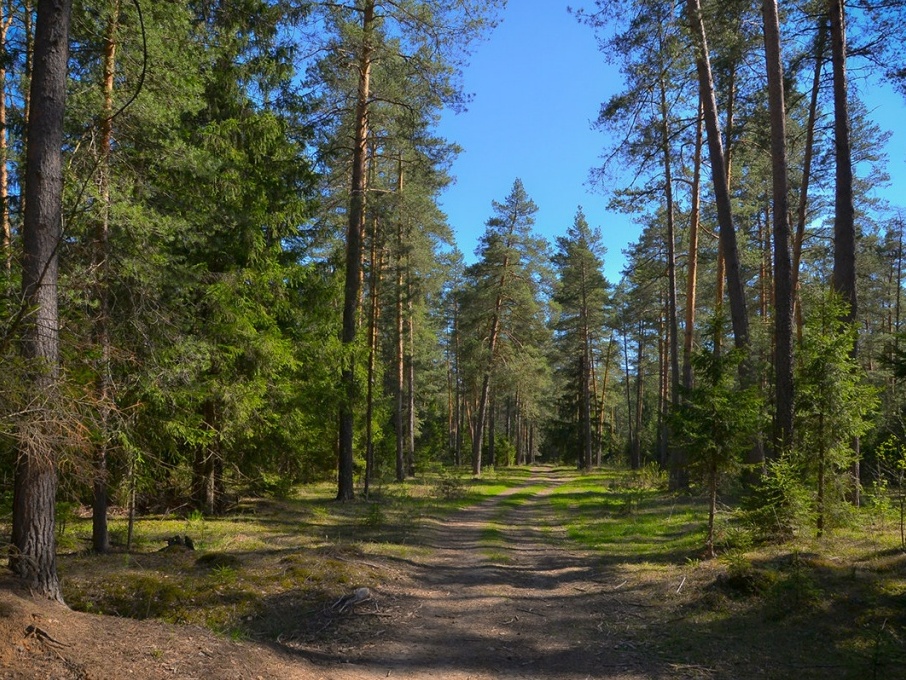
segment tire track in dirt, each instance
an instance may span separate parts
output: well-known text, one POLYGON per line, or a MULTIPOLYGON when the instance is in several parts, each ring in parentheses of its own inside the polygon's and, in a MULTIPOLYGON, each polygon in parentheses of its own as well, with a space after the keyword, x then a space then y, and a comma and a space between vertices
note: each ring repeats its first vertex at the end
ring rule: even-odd
POLYGON ((505 678, 596 679, 627 680, 658 677, 647 660, 630 641, 621 638, 619 620, 625 613, 614 600, 617 577, 591 553, 571 548, 549 502, 550 495, 569 478, 546 468, 537 468, 528 483, 425 527, 423 545, 433 548, 428 556, 398 561, 398 579, 375 588, 375 610, 369 613, 377 621, 361 639, 323 646, 305 646, 298 650, 321 667, 324 680, 387 678, 443 678, 451 680, 505 678))

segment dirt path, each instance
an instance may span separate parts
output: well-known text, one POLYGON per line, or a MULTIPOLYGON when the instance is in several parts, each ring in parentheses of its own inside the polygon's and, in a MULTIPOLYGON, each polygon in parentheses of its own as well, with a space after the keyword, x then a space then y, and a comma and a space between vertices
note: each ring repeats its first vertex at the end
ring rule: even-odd
POLYGON ((657 677, 632 641, 621 639, 619 619, 628 615, 620 582, 592 554, 561 547, 568 544, 548 504, 549 494, 564 480, 548 470, 537 469, 529 485, 503 494, 426 529, 426 542, 433 550, 429 557, 409 560, 400 566, 397 579, 374 589, 374 601, 360 606, 354 616, 377 619, 354 634, 341 634, 321 643, 288 643, 323 670, 322 678, 332 680, 380 678, 432 678, 483 680, 493 678, 606 678, 621 679, 657 677), (515 503, 507 503, 508 497, 532 493, 515 503))
POLYGON ((633 585, 595 554, 571 549, 549 505, 549 496, 567 477, 539 467, 528 484, 424 527, 414 558, 355 558, 372 587, 372 599, 343 614, 325 610, 320 619, 300 612, 295 619, 308 628, 286 634, 278 644, 233 641, 200 628, 82 613, 33 597, 7 577, 0 582, 0 680, 30 680, 34 678, 110 680, 132 677, 147 680, 368 680, 372 678, 443 678, 449 680, 487 680, 499 678, 630 680, 644 678, 693 677, 662 666, 643 653, 655 595, 633 585))

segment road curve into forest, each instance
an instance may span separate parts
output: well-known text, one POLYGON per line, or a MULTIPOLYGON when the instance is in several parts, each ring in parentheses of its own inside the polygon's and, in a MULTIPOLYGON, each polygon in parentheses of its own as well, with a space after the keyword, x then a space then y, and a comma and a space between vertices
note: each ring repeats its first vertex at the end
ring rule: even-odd
POLYGON ((550 505, 548 496, 569 478, 548 468, 537 468, 527 483, 425 528, 422 542, 432 550, 402 562, 385 583, 374 588, 372 600, 357 607, 354 616, 369 619, 352 634, 341 630, 327 641, 296 645, 296 650, 313 662, 324 680, 387 678, 432 678, 484 680, 494 678, 598 678, 627 679, 668 677, 620 625, 627 616, 640 617, 632 590, 593 553, 572 548, 550 505))

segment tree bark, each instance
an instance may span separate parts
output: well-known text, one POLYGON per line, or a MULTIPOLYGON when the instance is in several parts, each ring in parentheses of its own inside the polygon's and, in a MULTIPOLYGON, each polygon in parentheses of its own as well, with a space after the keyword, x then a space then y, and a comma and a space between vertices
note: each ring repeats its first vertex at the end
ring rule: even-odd
MULTIPOLYGON (((728 189, 732 180, 733 147, 732 141, 735 128, 735 95, 736 73, 737 65, 734 61, 731 65, 728 79, 725 130, 724 156, 725 160, 725 173, 728 189)), ((723 243, 719 236, 716 261, 715 302, 715 309, 719 314, 723 308, 726 288, 726 262, 723 243)), ((715 335, 714 340, 715 352, 719 354, 723 342, 721 325, 716 324, 714 329, 715 335)), ((700 101, 701 114, 703 117, 703 102, 700 101)))
POLYGON ((857 315, 857 305, 855 263, 856 247, 854 217, 853 182, 846 62, 847 54, 843 0, 830 0, 834 103, 834 124, 836 160, 835 185, 834 251, 833 286, 849 306, 846 321, 853 322, 857 315))
POLYGON ((689 251, 688 249, 686 304, 683 353, 683 384, 686 390, 691 390, 693 386, 693 374, 691 361, 694 338, 696 306, 699 222, 700 224, 701 170, 703 143, 703 135, 701 109, 700 105, 697 127, 691 196, 689 251))
POLYGON ((789 189, 786 149, 786 117, 784 95, 784 72, 782 63, 778 7, 776 0, 765 0, 763 4, 764 37, 771 127, 771 144, 773 191, 774 321, 774 355, 776 410, 774 442, 778 452, 791 447, 793 432, 793 303, 792 268, 790 256, 789 189))
POLYGON ((405 394, 405 337, 403 287, 403 266, 402 261, 403 239, 403 230, 401 221, 397 226, 396 292, 396 317, 395 377, 396 381, 395 390, 394 420, 396 452, 396 481, 401 482, 405 479, 406 471, 405 435, 404 418, 405 394))
POLYGON ((633 447, 632 445, 631 467, 634 471, 641 467, 642 458, 641 441, 641 428, 643 413, 642 388, 643 386, 643 359, 644 355, 643 328, 641 320, 638 321, 638 333, 636 387, 635 418, 633 447))
POLYGON ((378 325, 380 309, 379 300, 379 289, 382 277, 383 265, 383 248, 378 248, 379 232, 378 220, 374 219, 372 223, 370 258, 370 307, 368 336, 369 340, 369 349, 365 419, 366 429, 366 467, 364 485, 364 497, 369 498, 370 484, 374 474, 374 448, 373 425, 375 372, 378 348, 378 325))
POLYGON ((593 443, 591 422, 592 416, 590 383, 593 371, 592 362, 591 332, 589 326, 588 273, 583 262, 582 267, 582 284, 581 291, 582 299, 580 313, 582 352, 580 359, 580 409, 582 444, 581 468, 590 471, 592 467, 592 447, 593 443))
POLYGON ((630 459, 630 467, 637 470, 637 464, 634 466, 636 460, 634 456, 634 430, 632 413, 631 384, 629 360, 629 346, 628 329, 624 321, 623 332, 623 339, 624 371, 626 390, 627 419, 628 435, 628 447, 630 459))
POLYGON ((602 464, 604 444, 605 416, 605 405, 607 393, 607 387, 609 376, 612 350, 614 345, 614 339, 612 334, 608 343, 607 353, 605 357, 604 372, 601 385, 601 393, 600 397, 597 401, 599 407, 598 420, 597 465, 599 468, 602 464))
POLYGON ((475 422, 472 446, 472 457, 473 475, 477 477, 481 475, 481 462, 482 442, 487 416, 490 392, 490 385, 500 326, 500 318, 503 302, 503 292, 507 284, 507 277, 509 265, 509 253, 503 257, 502 271, 497 295, 495 299, 495 306, 488 334, 488 359, 483 374, 478 411, 475 415, 475 422))
MULTIPOLYGON (((834 259, 832 282, 833 288, 849 306, 848 312, 844 318, 847 322, 855 323, 858 314, 856 281, 856 237, 854 215, 853 178, 850 125, 848 103, 846 22, 843 0, 830 0, 829 4, 833 75, 834 107, 834 128, 836 163, 835 180, 834 259)), ((852 499, 855 505, 860 505, 860 443, 858 438, 854 438, 852 445, 854 453, 852 499)), ((851 356, 856 359, 858 353, 858 339, 853 345, 851 356)))
POLYGON ((814 148, 814 133, 817 114, 817 110, 827 31, 827 18, 822 16, 819 23, 815 49, 815 63, 807 122, 801 187, 798 204, 796 229, 793 241, 792 272, 794 301, 794 314, 797 327, 797 336, 801 339, 803 322, 799 297, 799 270, 807 217, 808 197, 814 148))
POLYGON ((743 285, 738 247, 729 193, 728 176, 720 130, 707 38, 699 0, 687 0, 687 8, 696 50, 696 64, 711 164, 711 172, 720 231, 720 241, 726 266, 727 292, 729 298, 735 346, 745 348, 749 343, 749 333, 745 294, 743 285))
MULTIPOLYGON (((7 71, 4 64, 0 64, 0 230, 2 230, 2 242, 5 271, 8 278, 11 273, 12 269, 12 236, 9 205, 8 140, 8 120, 6 102, 7 71)), ((6 54, 8 32, 12 22, 13 12, 10 6, 7 17, 0 12, 0 53, 6 54)))
POLYGON ((41 0, 38 4, 35 44, 36 59, 31 81, 31 101, 37 103, 32 110, 27 133, 25 192, 27 206, 23 223, 23 260, 22 283, 23 300, 33 311, 23 328, 23 352, 34 371, 31 380, 38 407, 29 422, 21 423, 22 435, 15 473, 10 568, 39 595, 62 602, 62 594, 56 567, 55 520, 55 500, 57 485, 57 456, 51 430, 57 414, 51 410, 59 372, 59 321, 57 297, 58 251, 61 235, 63 174, 62 159, 63 123, 65 104, 71 0, 41 0))
MULTIPOLYGON (((670 370, 668 384, 669 404, 675 408, 678 402, 680 379, 679 359, 676 266, 676 234, 669 122, 669 113, 666 84, 663 73, 659 81, 660 107, 660 143, 665 185, 664 190, 667 229, 666 244, 667 271, 668 277, 667 304, 667 335, 668 339, 667 356, 670 370)), ((670 472, 670 485, 675 490, 688 486, 685 451, 680 447, 671 445, 669 421, 664 417, 665 443, 665 461, 670 472)))
POLYGON ((354 366, 353 348, 356 338, 356 323, 359 298, 362 243, 361 239, 365 223, 365 206, 367 187, 367 162, 368 118, 370 103, 371 71, 374 47, 372 43, 375 20, 375 0, 365 0, 362 16, 363 35, 358 64, 359 69, 354 131, 350 202, 347 231, 345 261, 346 265, 342 332, 341 339, 345 352, 344 363, 341 380, 346 391, 340 407, 339 421, 338 486, 337 500, 350 500, 354 497, 353 472, 354 406, 356 398, 356 384, 354 366))
POLYGON ((103 103, 100 133, 99 193, 101 214, 95 237, 93 267, 97 275, 96 296, 98 304, 98 314, 95 326, 96 340, 100 350, 100 356, 97 374, 100 437, 95 449, 95 475, 93 483, 92 530, 92 547, 97 554, 109 551, 109 541, 107 519, 108 497, 108 435, 113 404, 113 383, 111 373, 110 298, 109 249, 110 213, 111 205, 110 186, 111 158, 113 139, 113 101, 116 58, 116 37, 118 25, 119 1, 114 1, 108 21, 104 42, 103 73, 103 103))
POLYGON ((407 310, 407 337, 405 362, 406 372, 406 395, 407 399, 406 410, 408 420, 407 425, 406 457, 407 471, 408 476, 414 476, 416 471, 415 466, 415 444, 416 422, 415 390, 414 339, 415 330, 414 325, 413 296, 411 282, 412 271, 410 258, 407 252, 406 306, 407 310))

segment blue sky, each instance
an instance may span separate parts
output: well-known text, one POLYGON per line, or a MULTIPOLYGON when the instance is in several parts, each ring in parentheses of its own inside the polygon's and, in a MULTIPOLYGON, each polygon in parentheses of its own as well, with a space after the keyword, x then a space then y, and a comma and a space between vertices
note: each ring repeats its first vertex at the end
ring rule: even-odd
MULTIPOLYGON (((590 224, 601 228, 606 247, 605 268, 609 280, 618 281, 624 262, 621 251, 639 236, 639 228, 627 216, 608 212, 606 196, 586 184, 589 169, 598 165, 607 140, 603 133, 589 128, 602 102, 621 90, 621 74, 600 55, 592 30, 575 19, 558 0, 515 0, 509 3, 500 25, 477 47, 464 74, 464 88, 475 96, 467 112, 456 115, 446 112, 439 129, 441 135, 465 149, 452 168, 457 182, 442 195, 442 206, 467 261, 474 261, 474 251, 487 219, 492 215, 491 200, 503 201, 517 176, 540 209, 536 216, 536 231, 552 241, 571 225, 578 205, 582 206, 590 224)), ((895 204, 906 205, 906 133, 899 132, 906 107, 902 97, 853 81, 854 96, 871 95, 872 116, 882 129, 895 131, 887 148, 890 157, 889 170, 895 182, 878 193, 895 204)), ((571 0, 572 4, 582 6, 581 0, 571 0)))
POLYGON ((458 115, 446 114, 439 129, 442 135, 465 149, 452 168, 457 183, 442 196, 443 207, 467 261, 471 261, 486 220, 492 215, 491 200, 503 201, 518 176, 539 208, 536 218, 536 231, 550 239, 563 234, 572 223, 578 206, 582 205, 590 225, 601 227, 609 254, 605 257, 609 278, 616 279, 622 264, 620 250, 639 233, 625 216, 608 216, 605 197, 585 187, 588 170, 596 164, 605 144, 602 134, 589 129, 602 101, 620 88, 619 73, 604 64, 592 31, 567 13, 565 4, 549 0, 533 2, 518 0, 509 3, 502 22, 476 51, 464 76, 465 90, 475 96, 467 112, 458 115))

